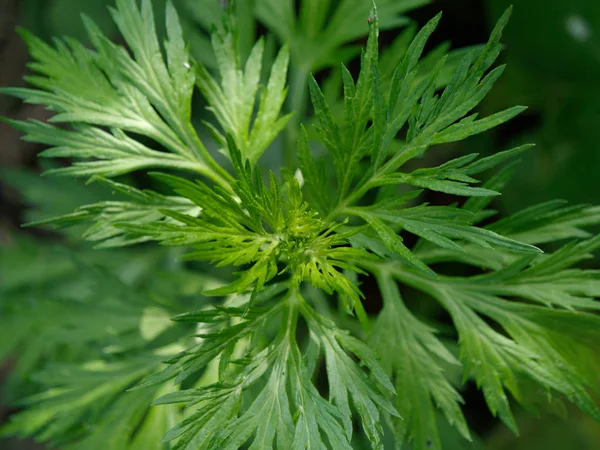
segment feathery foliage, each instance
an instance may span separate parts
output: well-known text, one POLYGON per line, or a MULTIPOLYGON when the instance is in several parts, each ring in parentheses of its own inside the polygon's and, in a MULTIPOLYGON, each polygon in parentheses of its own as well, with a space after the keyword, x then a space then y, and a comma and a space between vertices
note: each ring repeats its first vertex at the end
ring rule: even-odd
MULTIPOLYGON (((290 1, 257 0, 255 14, 283 44, 278 52, 265 53, 265 41, 240 42, 239 5, 226 5, 212 33, 213 67, 192 58, 174 5, 166 3, 166 37, 161 46, 150 0, 117 0, 112 15, 127 47, 110 42, 89 18, 84 18, 92 48, 65 37, 48 44, 23 31, 33 59, 29 88, 6 88, 1 91, 54 111, 50 122, 8 121, 32 141, 49 146, 41 156, 74 159, 71 165, 52 168, 47 173, 96 181, 119 198, 104 197, 57 217, 35 221, 29 225, 63 227, 85 224, 84 239, 106 249, 104 259, 78 242, 68 253, 50 247, 42 277, 19 274, 9 247, 2 259, 11 271, 0 283, 0 357, 20 353, 10 385, 20 388, 22 410, 2 432, 7 435, 30 436, 67 448, 156 449, 351 449, 361 432, 373 449, 384 449, 384 433, 392 433, 397 446, 410 441, 416 450, 442 449, 437 410, 469 441, 472 436, 462 410, 461 386, 450 380, 447 367, 456 366, 478 384, 491 412, 517 433, 512 402, 531 408, 553 406, 567 399, 597 419, 598 365, 600 273, 574 267, 600 246, 600 238, 585 229, 600 222, 599 208, 550 202, 498 220, 489 205, 509 179, 517 157, 531 146, 522 146, 479 159, 477 154, 460 156, 438 166, 415 168, 418 158, 502 124, 524 110, 519 105, 481 118, 475 110, 504 71, 495 65, 510 10, 499 21, 486 45, 446 55, 423 52, 441 17, 434 17, 419 33, 408 27, 392 46, 401 57, 379 52, 378 31, 407 24, 401 14, 425 1, 380 1, 378 7, 359 0, 342 0, 329 20, 330 1, 303 0, 298 18, 290 1), (342 100, 307 73, 346 62, 361 50, 350 44, 368 31, 357 77, 342 64, 340 71, 342 100), (450 315, 456 335, 412 311, 400 285, 420 291, 450 315), (290 165, 265 174, 257 162, 286 128, 297 143, 290 165), (384 301, 380 313, 369 315, 364 306, 372 293, 361 291, 360 279, 374 278, 384 301), (205 121, 201 132, 193 126, 192 98, 196 86, 216 122, 205 121), (441 207, 419 201, 425 189, 458 197, 456 204, 441 207), (123 174, 149 172, 153 190, 138 188, 123 174), (441 262, 469 268, 469 277, 445 273, 441 262), (315 116, 305 118, 301 92, 308 89, 315 116), (286 108, 288 65, 291 61, 292 95, 286 108), (117 249, 151 241, 162 248, 117 249), (407 245, 407 234, 418 237, 417 245, 407 245), (448 344, 457 338, 458 353, 448 344)), ((31 260, 24 260, 25 274, 38 273, 31 260)))

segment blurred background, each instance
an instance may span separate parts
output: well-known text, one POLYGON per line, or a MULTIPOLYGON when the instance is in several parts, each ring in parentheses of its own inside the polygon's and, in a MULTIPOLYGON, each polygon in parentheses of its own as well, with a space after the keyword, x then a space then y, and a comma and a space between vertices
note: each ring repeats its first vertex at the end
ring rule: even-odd
MULTIPOLYGON (((516 104, 527 105, 530 109, 508 124, 453 146, 442 156, 445 161, 449 156, 475 152, 489 154, 528 142, 536 143, 537 147, 523 156, 521 165, 496 206, 508 214, 531 204, 560 197, 573 203, 600 203, 600 0, 434 0, 412 2, 416 6, 406 16, 420 26, 442 9, 443 19, 429 46, 431 50, 448 41, 454 49, 476 45, 485 42, 493 24, 510 4, 514 4, 514 13, 503 39, 506 48, 501 60, 508 64, 506 72, 479 109, 483 114, 488 114, 516 104)), ((108 34, 117 35, 106 8, 111 0, 0 0, 0 86, 21 86, 26 72, 27 50, 14 29, 21 25, 46 40, 57 35, 67 35, 86 40, 80 17, 81 12, 91 16, 108 34)), ((450 430, 444 431, 447 449, 532 450, 600 449, 600 426, 576 410, 570 410, 566 418, 543 415, 537 418, 517 411, 521 435, 518 439, 492 418, 476 389, 470 387, 465 394, 467 419, 481 439, 472 444, 461 442, 450 430)), ((69 212, 77 200, 67 197, 59 184, 47 184, 37 176, 43 168, 35 157, 40 147, 21 141, 18 132, 0 121, 0 245, 34 237, 46 241, 54 239, 44 231, 19 231, 19 224, 30 218, 29 206, 36 204, 58 213, 69 212)), ((198 4, 207 1, 181 0, 175 3, 185 13, 192 51, 207 64, 212 64, 206 52, 208 25, 198 4)), ((18 119, 33 118, 44 121, 50 114, 40 106, 22 104, 17 100, 2 96, 0 100, 0 115, 18 119)), ((38 448, 32 442, 0 441, 0 448, 7 450, 38 448)), ((382 32, 382 46, 393 43, 400 30, 382 32)), ((9 362, 1 368, 0 383, 12 370, 9 362)), ((269 164, 277 167, 282 158, 271 151, 269 164)), ((0 403, 0 423, 12 412, 0 403)), ((164 0, 155 2, 157 12, 164 10, 164 0)), ((252 15, 252 0, 244 5, 252 15)), ((254 33, 264 32, 259 24, 254 33)), ((4 389, 4 399, 11 395, 4 389)))

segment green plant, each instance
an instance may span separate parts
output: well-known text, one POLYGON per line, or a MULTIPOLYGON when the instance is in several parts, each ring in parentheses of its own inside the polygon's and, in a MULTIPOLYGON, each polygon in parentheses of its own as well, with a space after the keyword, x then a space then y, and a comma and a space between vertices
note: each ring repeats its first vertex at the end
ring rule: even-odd
MULTIPOLYGON (((30 88, 8 88, 1 91, 55 111, 50 123, 9 121, 30 140, 50 146, 41 156, 76 159, 71 165, 51 168, 50 174, 88 178, 120 196, 83 205, 68 215, 36 221, 33 225, 88 226, 82 235, 100 247, 113 249, 103 257, 74 245, 74 257, 46 248, 49 269, 36 268, 26 252, 4 249, 7 276, 2 285, 2 356, 24 347, 12 384, 24 392, 37 389, 19 379, 40 365, 46 367, 34 378, 39 387, 4 429, 6 435, 31 436, 72 449, 264 449, 353 448, 356 418, 372 448, 383 448, 384 427, 398 445, 411 440, 415 449, 441 448, 437 410, 467 439, 472 439, 461 409, 460 385, 472 378, 482 390, 490 411, 516 432, 508 394, 526 408, 559 407, 565 398, 600 420, 592 393, 598 392, 600 319, 595 313, 600 287, 599 272, 573 268, 600 245, 585 228, 600 222, 600 208, 549 202, 497 221, 488 206, 509 179, 516 159, 529 145, 482 158, 468 154, 434 167, 414 168, 419 157, 502 124, 524 110, 517 106, 481 119, 473 112, 502 73, 503 67, 492 68, 501 48, 500 37, 510 13, 504 14, 485 46, 454 54, 454 62, 435 51, 419 66, 424 47, 441 17, 434 18, 417 34, 409 27, 394 44, 397 55, 378 55, 379 16, 375 5, 364 19, 369 35, 357 80, 342 64, 343 98, 307 79, 315 117, 303 117, 301 86, 292 104, 300 118, 283 113, 289 52, 307 41, 285 43, 272 62, 265 87, 260 88, 264 45, 259 39, 242 65, 232 7, 212 37, 220 81, 190 56, 173 4, 166 4, 167 40, 160 46, 150 1, 118 0, 112 15, 130 51, 107 40, 90 19, 84 19, 93 50, 72 39, 56 40, 53 47, 24 32, 34 62, 30 88), (282 170, 264 177, 257 162, 287 125, 297 140, 296 154, 282 170), (438 303, 451 316, 455 330, 436 332, 435 317, 417 313, 398 286, 411 287, 438 303), (192 124, 192 95, 197 85, 216 121, 205 123, 216 148, 209 150, 192 124), (381 311, 370 314, 360 281, 374 279, 384 302, 381 311), (143 190, 113 178, 149 169, 157 191, 143 190), (424 189, 458 196, 452 206, 434 206, 418 201, 424 189), (173 249, 115 249, 154 240, 173 249), (503 166, 480 187, 473 176, 503 166), (462 367, 463 383, 448 376, 462 367), (209 268, 237 266, 237 274, 209 268), (415 246, 405 244, 409 234, 419 238, 415 246), (177 256, 190 263, 172 263, 177 256), (316 382, 320 371, 327 382, 316 382)), ((284 40, 292 40, 276 13, 289 18, 292 2, 257 1, 258 16, 284 40)), ((329 2, 306 0, 302 6, 319 14, 299 19, 307 36, 318 36, 329 2)), ((354 30, 336 31, 333 50, 358 36, 354 30)), ((332 66, 332 60, 314 58, 311 69, 332 66)), ((395 18, 394 2, 381 2, 395 18)), ((345 0, 348 9, 364 2, 345 0)))

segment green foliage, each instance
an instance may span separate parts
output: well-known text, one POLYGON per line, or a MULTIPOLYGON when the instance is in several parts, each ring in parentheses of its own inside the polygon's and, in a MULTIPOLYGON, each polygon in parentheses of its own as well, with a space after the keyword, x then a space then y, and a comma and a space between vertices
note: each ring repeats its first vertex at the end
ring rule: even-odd
POLYGON ((38 74, 27 78, 38 89, 18 88, 5 88, 2 92, 20 97, 28 102, 42 104, 57 113, 51 120, 56 123, 73 123, 73 130, 62 130, 54 126, 35 122, 11 122, 26 133, 28 139, 52 146, 44 156, 55 157, 94 158, 98 160, 78 162, 69 168, 56 169, 54 173, 85 177, 96 175, 111 177, 150 167, 180 169, 205 174, 221 184, 228 175, 211 157, 191 125, 191 100, 195 79, 175 10, 171 4, 167 9, 168 39, 165 43, 166 62, 163 58, 155 30, 151 3, 143 2, 141 11, 133 1, 119 1, 113 17, 131 50, 132 58, 124 48, 111 43, 90 19, 86 19, 88 34, 96 50, 87 49, 83 44, 71 39, 55 40, 55 47, 51 47, 26 31, 21 32, 36 62, 31 67, 38 74), (148 137, 171 153, 156 150, 132 138, 125 132, 133 132, 148 137))
POLYGON ((27 226, 38 226, 55 224, 60 227, 83 221, 94 223, 82 234, 85 239, 95 242, 100 242, 97 247, 117 247, 136 244, 148 241, 150 237, 140 237, 126 233, 117 225, 124 222, 133 222, 141 225, 163 221, 168 218, 162 209, 169 208, 182 214, 194 215, 199 211, 198 207, 187 199, 173 196, 165 196, 149 190, 141 191, 129 185, 122 184, 105 178, 94 178, 115 192, 120 193, 131 201, 103 201, 79 207, 73 213, 48 219, 31 222, 27 226))
MULTIPOLYGON (((0 354, 3 359, 17 353, 19 357, 7 383, 6 398, 26 408, 3 431, 4 435, 32 436, 71 448, 96 448, 106 441, 115 448, 139 449, 152 448, 177 421, 180 414, 176 409, 151 410, 150 405, 155 397, 164 393, 162 386, 131 396, 124 392, 146 375, 160 369, 162 359, 180 350, 175 341, 188 338, 189 330, 172 328, 171 316, 189 309, 189 295, 215 281, 196 273, 168 267, 169 256, 155 250, 112 252, 110 259, 94 251, 63 248, 26 240, 19 240, 1 250, 3 280, 0 287, 2 301, 0 318, 1 340, 0 354), (17 392, 19 396, 28 395, 26 399, 14 399, 17 392), (91 420, 95 425, 93 432, 88 427, 91 420)), ((194 294, 194 305, 199 301, 194 294)))
POLYGON ((221 308, 178 316, 176 320, 215 324, 220 328, 217 332, 203 335, 208 345, 201 344, 195 354, 183 354, 176 358, 177 362, 162 374, 149 378, 142 386, 162 381, 178 369, 184 377, 194 370, 189 365, 190 357, 203 358, 205 363, 221 353, 219 365, 221 382, 193 390, 169 394, 158 400, 159 404, 186 403, 198 410, 166 436, 167 441, 179 438, 174 448, 239 448, 254 435, 251 448, 272 448, 276 441, 278 448, 298 448, 323 447, 325 437, 333 448, 352 448, 348 440, 352 434, 349 402, 350 398, 361 416, 365 430, 375 444, 379 443, 381 430, 378 408, 383 408, 392 414, 397 414, 387 398, 393 390, 374 354, 364 343, 350 336, 314 311, 295 289, 278 297, 276 304, 259 308, 221 308), (236 375, 227 377, 228 365, 233 363, 231 346, 248 334, 258 336, 263 342, 257 345, 251 358, 243 353, 238 356, 236 375), (330 387, 330 403, 323 399, 309 378, 322 351, 325 355, 330 387), (304 358, 295 337, 298 314, 306 321, 310 335, 310 349, 304 358), (241 397, 244 392, 252 389, 265 374, 267 378, 264 386, 255 390, 245 411, 241 412, 241 397), (262 335, 269 322, 276 320, 280 324, 275 336, 266 340, 262 335), (370 378, 351 356, 356 356, 370 372, 370 378), (229 325, 232 319, 241 322, 233 326, 229 325), (381 383, 377 388, 371 379, 381 383))
POLYGON ((372 344, 380 354, 402 354, 403 358, 391 358, 383 361, 387 371, 395 380, 397 396, 396 405, 402 418, 395 420, 399 439, 405 439, 412 434, 416 449, 425 449, 432 446, 439 448, 441 444, 439 440, 436 423, 435 406, 442 410, 448 422, 455 425, 463 436, 470 440, 470 434, 459 404, 464 402, 460 395, 450 383, 438 361, 456 365, 460 364, 435 335, 435 330, 418 319, 409 311, 403 301, 393 278, 386 273, 381 272, 377 277, 384 301, 384 307, 371 337, 372 344))
MULTIPOLYGON (((278 118, 286 96, 286 82, 289 53, 287 47, 283 47, 273 64, 269 81, 260 94, 260 103, 254 119, 255 100, 259 86, 264 48, 264 43, 261 39, 252 49, 243 71, 239 67, 240 63, 235 48, 235 38, 234 31, 225 31, 214 34, 213 45, 222 81, 220 87, 203 66, 198 66, 198 86, 225 133, 233 136, 238 147, 251 162, 255 163, 276 136, 283 130, 291 115, 278 118), (252 130, 248 129, 252 121, 252 130)), ((226 147, 225 136, 208 124, 216 140, 226 147)))
MULTIPOLYGON (((166 39, 161 47, 150 1, 118 0, 112 15, 129 50, 110 42, 89 19, 85 19, 92 50, 69 38, 46 44, 27 32, 23 34, 33 56, 31 88, 6 88, 3 92, 49 108, 59 126, 32 121, 10 121, 31 140, 50 146, 43 156, 76 159, 70 166, 50 169, 49 174, 88 178, 120 196, 96 198, 68 213, 31 223, 37 226, 87 225, 83 238, 107 249, 98 254, 77 243, 72 254, 41 247, 50 256, 13 263, 14 248, 1 257, 10 274, 1 281, 0 357, 20 353, 12 384, 29 397, 3 433, 36 438, 69 448, 154 449, 353 449, 359 433, 376 449, 384 449, 384 433, 392 433, 397 446, 411 440, 415 449, 442 449, 437 409, 469 441, 472 435, 461 411, 461 386, 471 378, 480 387, 491 412, 517 433, 509 396, 526 407, 537 408, 544 392, 551 407, 565 398, 600 420, 592 395, 598 393, 598 351, 600 278, 596 271, 573 268, 600 246, 600 239, 584 228, 600 223, 599 208, 548 202, 499 220, 488 207, 509 179, 515 160, 530 146, 523 146, 478 159, 478 154, 464 155, 437 166, 416 168, 417 158, 506 122, 525 109, 517 106, 480 118, 475 110, 504 71, 493 67, 510 10, 502 17, 486 45, 444 57, 434 51, 422 61, 423 51, 441 16, 437 16, 416 34, 410 27, 394 44, 403 58, 379 55, 378 30, 406 23, 400 14, 424 1, 383 1, 369 12, 364 2, 344 0, 329 21, 330 2, 304 0, 297 18, 290 2, 255 1, 257 17, 284 43, 265 72, 266 41, 240 43, 248 29, 237 23, 241 5, 208 11, 223 21, 212 35, 215 66, 192 59, 174 5, 166 5, 166 39), (307 73, 346 61, 358 52, 350 43, 362 34, 361 26, 370 32, 357 77, 341 65, 342 102, 307 73), (265 176, 256 162, 286 127, 298 138, 295 163, 265 176), (459 339, 456 355, 449 344, 457 336, 414 311, 398 285, 421 291, 449 314, 459 339), (313 127, 300 127, 304 112, 295 91, 290 102, 298 124, 282 113, 287 92, 288 58, 295 76, 306 71, 300 90, 308 87, 314 112, 313 127), (204 122, 214 142, 206 146, 192 124, 192 96, 197 85, 218 123, 204 122), (360 280, 373 276, 383 299, 383 309, 371 318, 363 305, 373 293, 361 290, 360 280), (152 191, 113 177, 151 169, 152 191), (419 200, 425 190, 458 196, 452 206, 434 206, 419 200), (121 247, 157 241, 163 248, 128 249, 121 263, 121 247), (480 186, 474 176, 502 166, 480 186), (463 370, 463 384, 451 380, 451 367, 463 370), (418 237, 417 245, 408 245, 407 233, 418 237), (227 156, 221 166, 213 148, 227 156), (448 275, 440 263, 453 263, 448 275), (49 261, 49 271, 37 269, 49 261), (219 83, 210 68, 219 70, 219 83)), ((36 189, 24 191, 44 202, 36 189)))

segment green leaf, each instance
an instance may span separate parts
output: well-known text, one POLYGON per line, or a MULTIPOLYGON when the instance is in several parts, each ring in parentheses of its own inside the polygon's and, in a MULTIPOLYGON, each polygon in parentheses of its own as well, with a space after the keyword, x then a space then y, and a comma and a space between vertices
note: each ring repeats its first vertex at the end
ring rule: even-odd
POLYGON ((374 215, 360 213, 361 217, 369 224, 378 235, 386 248, 400 256, 405 261, 410 265, 427 273, 431 274, 435 273, 411 252, 403 243, 402 238, 381 220, 374 215))
POLYGON ((50 121, 71 124, 74 130, 65 130, 37 122, 12 122, 15 126, 25 132, 28 140, 52 146, 45 156, 54 157, 96 158, 100 161, 81 161, 71 167, 55 170, 60 174, 75 176, 99 175, 112 177, 133 171, 156 167, 191 171, 202 174, 225 186, 228 174, 215 163, 191 126, 191 100, 194 82, 191 65, 174 8, 169 2, 167 9, 168 40, 165 47, 168 63, 164 62, 154 27, 154 20, 150 0, 143 0, 141 11, 133 1, 119 0, 113 18, 133 53, 133 59, 124 48, 111 43, 91 20, 85 19, 87 30, 95 49, 91 50, 73 39, 55 40, 53 48, 24 30, 22 34, 35 61, 31 64, 35 74, 27 79, 35 88, 5 88, 2 92, 22 98, 26 102, 43 105, 56 113, 50 121), (126 132, 136 133, 148 137, 171 152, 167 153, 153 149, 134 140, 126 132), (110 127, 110 133, 101 128, 110 127))
MULTIPOLYGON (((331 67, 339 63, 341 52, 345 52, 354 57, 358 52, 350 44, 368 32, 367 23, 372 3, 360 0, 344 0, 334 5, 329 1, 303 0, 299 8, 301 14, 296 18, 293 2, 286 0, 257 0, 256 5, 256 16, 272 30, 282 42, 290 42, 292 53, 300 66, 304 67, 307 73, 331 67)), ((393 29, 410 23, 407 17, 400 15, 429 3, 429 0, 411 0, 399 2, 392 0, 379 0, 377 4, 380 29, 393 29)))
POLYGON ((499 270, 487 274, 465 278, 455 277, 427 277, 400 267, 382 266, 381 270, 389 270, 393 277, 436 298, 452 317, 459 334, 462 361, 465 367, 465 377, 472 374, 482 389, 490 410, 516 432, 516 425, 510 409, 507 391, 518 401, 524 401, 521 385, 524 378, 565 396, 595 418, 600 411, 592 400, 589 391, 598 389, 595 380, 598 368, 590 355, 597 351, 597 338, 591 336, 600 329, 591 324, 598 318, 584 310, 597 310, 600 289, 597 272, 567 268, 598 247, 599 239, 595 238, 576 245, 570 243, 551 256, 531 256, 518 259, 499 270), (481 316, 485 316, 501 325, 508 336, 492 328, 481 316), (531 305, 532 301, 544 306, 531 305))
POLYGON ((163 437, 162 444, 177 440, 171 447, 175 450, 193 450, 198 444, 209 448, 215 444, 218 433, 222 430, 223 423, 228 423, 238 413, 240 406, 240 397, 238 392, 232 387, 215 385, 206 387, 200 391, 194 391, 190 390, 171 393, 159 398, 155 403, 161 408, 168 404, 185 402, 192 406, 199 404, 203 407, 192 413, 180 423, 175 426, 163 437))
POLYGON ((327 185, 326 175, 324 173, 324 164, 319 165, 312 155, 307 130, 302 126, 298 143, 298 161, 304 183, 304 189, 307 193, 308 198, 312 201, 316 208, 321 213, 329 209, 330 199, 326 192, 322 188, 327 185))
MULTIPOLYGON (((140 425, 144 429, 145 415, 157 391, 148 390, 129 393, 124 391, 143 375, 155 369, 159 361, 155 358, 135 359, 126 362, 107 364, 101 361, 91 361, 82 366, 60 366, 44 372, 37 377, 46 388, 44 392, 23 400, 24 404, 33 407, 14 416, 3 432, 19 436, 36 436, 42 441, 68 443, 66 448, 83 449, 101 442, 109 443, 110 448, 128 450, 131 439, 136 437, 135 429, 140 425), (85 422, 85 417, 94 417, 97 421, 97 428, 81 440, 80 430, 85 422), (74 437, 80 436, 80 441, 69 443, 74 437)), ((174 414, 166 409, 165 413, 174 414)))
POLYGON ((254 436, 250 449, 274 448, 273 442, 277 442, 277 448, 290 448, 294 431, 294 426, 290 408, 290 400, 287 393, 285 372, 287 360, 283 358, 278 358, 275 363, 264 389, 260 392, 251 405, 244 413, 230 423, 221 433, 224 438, 220 444, 221 449, 235 450, 241 447, 250 437, 254 436))
MULTIPOLYGON (((214 114, 225 134, 233 136, 236 145, 245 157, 255 163, 275 138, 285 127, 291 116, 279 117, 287 94, 286 86, 289 51, 287 46, 282 47, 272 66, 268 84, 261 90, 256 113, 255 109, 261 73, 264 48, 264 42, 260 39, 254 46, 242 71, 240 61, 235 44, 235 38, 231 30, 222 30, 213 35, 212 43, 217 59, 221 80, 220 85, 214 80, 205 67, 197 65, 197 84, 209 104, 209 108, 214 114)), ((225 141, 223 135, 215 131, 219 141, 225 141)))
POLYGON ((499 193, 488 189, 470 186, 466 183, 457 181, 446 180, 431 176, 425 176, 421 175, 415 176, 411 174, 396 173, 380 179, 377 183, 379 185, 385 185, 406 184, 422 188, 454 195, 472 197, 486 197, 500 195, 499 193))
MULTIPOLYGON (((319 123, 318 131, 320 139, 331 155, 338 179, 339 200, 328 217, 334 218, 350 206, 361 200, 369 190, 381 186, 405 183, 455 195, 487 197, 495 193, 483 188, 472 187, 467 184, 478 181, 464 173, 446 173, 447 165, 432 169, 422 169, 409 174, 395 172, 405 163, 423 154, 431 145, 464 138, 487 130, 508 120, 522 110, 516 107, 477 121, 475 115, 467 116, 484 98, 503 71, 503 66, 486 73, 498 56, 500 49, 499 38, 508 16, 503 18, 474 62, 474 51, 466 55, 441 95, 436 94, 440 74, 446 60, 442 57, 430 72, 417 82, 417 64, 428 38, 437 26, 440 15, 427 24, 410 45, 402 62, 395 71, 388 98, 383 95, 378 65, 377 36, 377 20, 373 20, 372 28, 366 51, 362 58, 361 72, 356 87, 347 72, 343 70, 344 90, 345 130, 338 127, 324 96, 313 79, 310 86, 315 114, 319 123), (389 153, 394 139, 407 122, 408 128, 406 139, 393 154, 389 153), (367 154, 371 154, 372 164, 366 171, 358 165, 367 154), (359 174, 359 183, 353 183, 359 174)), ((494 160, 486 161, 473 168, 477 170, 499 163, 505 155, 494 160)))
POLYGON ((330 401, 339 408, 342 415, 345 432, 349 439, 352 432, 352 424, 350 420, 350 399, 361 417, 364 429, 373 447, 383 449, 380 437, 382 430, 379 413, 380 409, 393 416, 399 415, 387 398, 394 393, 394 389, 371 349, 359 341, 338 329, 332 322, 318 315, 314 311, 304 307, 301 311, 315 340, 325 353, 330 395, 330 401), (353 354, 361 360, 370 371, 377 384, 373 384, 347 353, 353 354))
POLYGON ((460 408, 463 399, 448 380, 440 363, 457 365, 458 361, 444 346, 435 335, 435 330, 421 322, 406 307, 401 297, 395 282, 388 274, 381 274, 378 278, 378 283, 384 299, 384 308, 380 313, 370 341, 379 354, 388 373, 393 374, 397 394, 396 403, 401 418, 394 421, 397 441, 413 440, 415 449, 424 450, 429 448, 442 449, 436 422, 436 406, 443 412, 448 422, 455 425, 463 437, 470 440, 470 434, 464 417, 460 408))
POLYGON ((436 134, 432 141, 432 144, 439 144, 453 142, 465 139, 469 137, 486 131, 510 120, 527 108, 520 106, 515 106, 499 113, 494 114, 483 119, 465 123, 460 122, 447 128, 442 132, 436 134))
POLYGON ((418 169, 409 174, 398 172, 381 178, 372 186, 379 185, 407 184, 449 194, 472 197, 488 197, 499 195, 499 193, 484 187, 484 188, 468 186, 479 181, 470 176, 493 168, 529 149, 533 145, 525 145, 476 160, 477 154, 466 155, 455 159, 436 167, 418 169))
MULTIPOLYGON (((520 161, 516 160, 506 165, 484 183, 482 187, 493 191, 500 192, 503 188, 513 176, 515 168, 520 161)), ((467 200, 464 205, 463 208, 476 214, 484 213, 485 208, 491 203, 494 197, 490 196, 491 197, 472 197, 467 200)))
POLYGON ((168 365, 164 370, 148 376, 137 385, 137 389, 160 384, 174 378, 176 383, 180 383, 195 374, 201 373, 208 365, 214 359, 227 349, 230 344, 234 344, 253 335, 262 333, 262 328, 277 315, 286 304, 282 303, 280 305, 270 308, 259 308, 244 310, 227 310, 228 314, 223 315, 220 309, 208 310, 206 316, 198 320, 202 323, 209 323, 213 324, 214 331, 202 335, 202 339, 200 343, 176 355, 167 361, 168 365), (231 319, 237 316, 246 319, 234 325, 231 324, 231 319))
POLYGON ((124 233, 119 224, 127 223, 146 224, 170 220, 163 211, 166 208, 192 216, 197 215, 200 209, 189 200, 179 197, 167 197, 151 191, 141 191, 129 186, 106 179, 100 178, 93 179, 102 183, 112 190, 130 198, 130 201, 106 201, 79 207, 73 213, 45 220, 28 223, 27 226, 35 226, 48 225, 57 227, 70 226, 85 222, 93 222, 83 235, 84 238, 93 242, 98 242, 97 247, 117 247, 141 243, 151 239, 147 236, 139 236, 124 233))
POLYGON ((591 234, 583 228, 600 223, 600 208, 594 206, 582 205, 566 206, 564 201, 554 200, 527 208, 508 217, 500 220, 490 226, 491 230, 507 235, 513 236, 525 242, 532 243, 543 243, 557 240, 573 238, 586 238, 591 234))
POLYGON ((376 204, 370 208, 355 208, 351 210, 364 215, 364 209, 369 215, 374 216, 391 224, 396 225, 437 245, 453 250, 463 250, 459 246, 449 239, 463 240, 485 248, 490 248, 491 245, 500 248, 523 252, 542 252, 535 247, 504 237, 489 230, 471 225, 471 221, 475 218, 471 213, 457 208, 447 207, 441 207, 421 206, 396 210, 387 209, 376 204))
MULTIPOLYGON (((393 388, 372 352, 366 345, 337 328, 333 323, 316 313, 296 291, 291 291, 267 310, 271 320, 279 317, 279 331, 273 339, 247 339, 248 344, 255 348, 247 351, 247 358, 238 360, 241 370, 229 381, 168 395, 158 400, 158 404, 183 403, 197 410, 165 436, 165 442, 174 441, 174 448, 190 450, 199 444, 227 449, 238 449, 251 440, 250 448, 293 448, 302 449, 311 447, 351 449, 352 428, 349 401, 351 399, 375 448, 381 448, 379 408, 395 416, 395 410, 386 397, 393 393, 393 388), (330 400, 325 400, 316 389, 296 341, 296 324, 300 313, 309 326, 313 359, 323 350, 327 362, 330 400), (266 381, 255 391, 251 390, 262 377, 266 381), (361 360, 366 370, 351 358, 350 353, 361 360), (244 395, 248 396, 248 404, 241 402, 244 395)), ((262 334, 267 327, 252 324, 255 317, 267 318, 253 308, 246 310, 229 308, 194 316, 201 321, 211 323, 227 317, 244 316, 243 327, 255 327, 262 334)), ((211 346, 210 336, 204 336, 207 348, 211 346)), ((230 336, 229 327, 222 330, 230 336)))

